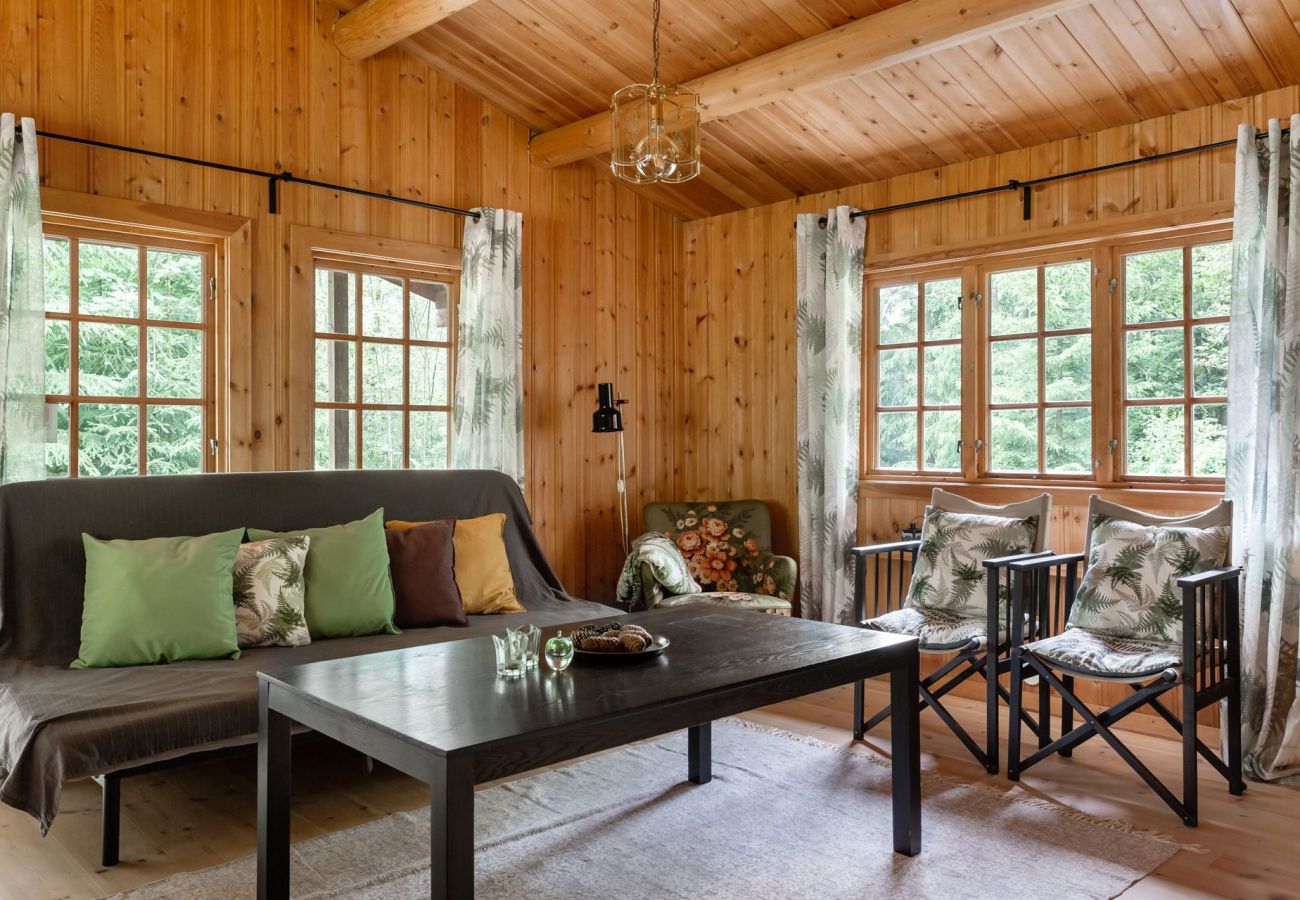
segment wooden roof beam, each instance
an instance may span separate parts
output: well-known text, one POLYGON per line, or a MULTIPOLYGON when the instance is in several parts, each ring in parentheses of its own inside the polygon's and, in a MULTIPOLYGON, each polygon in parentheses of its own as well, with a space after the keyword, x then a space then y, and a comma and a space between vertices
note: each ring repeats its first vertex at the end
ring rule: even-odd
POLYGON ((334 30, 334 40, 342 55, 351 60, 360 60, 373 55, 429 27, 472 4, 476 0, 367 0, 337 21, 334 30))
MULTIPOLYGON (((1091 0, 911 0, 905 3, 685 83, 700 95, 701 122, 707 122, 774 102, 793 93, 894 66, 1001 31, 1049 18, 1091 0)), ((548 169, 611 150, 609 114, 603 112, 535 136, 530 144, 533 162, 548 169)))

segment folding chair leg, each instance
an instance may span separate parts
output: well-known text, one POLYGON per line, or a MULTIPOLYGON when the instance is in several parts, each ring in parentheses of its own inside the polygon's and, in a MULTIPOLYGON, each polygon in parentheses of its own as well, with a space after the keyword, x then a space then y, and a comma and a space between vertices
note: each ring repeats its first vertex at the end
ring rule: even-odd
MULTIPOLYGON (((1063 736, 1073 730, 1073 709, 1069 703, 1063 701, 1061 713, 1061 732, 1063 736)), ((1074 684, 1074 676, 1062 675, 1062 682, 1069 691, 1073 692, 1074 684)), ((1072 747, 1067 747, 1060 750, 1060 755, 1064 757, 1070 757, 1072 754, 1072 747)))
POLYGON ((1241 687, 1239 679, 1234 679, 1229 689, 1227 700, 1227 755, 1228 777, 1230 794, 1238 796, 1244 793, 1246 788, 1243 776, 1243 769, 1241 739, 1241 687))
POLYGON ((1021 710, 1023 690, 1023 669, 1020 647, 1014 647, 1011 652, 1009 715, 1007 751, 1007 778, 1012 781, 1019 781, 1020 767, 1021 710))
POLYGON ((1046 747, 1051 741, 1051 692, 1041 679, 1037 688, 1038 698, 1038 722, 1040 727, 1037 732, 1039 749, 1046 747))
POLYGON ((1197 826, 1198 812, 1198 793, 1197 770, 1198 755, 1196 717, 1196 695, 1194 683, 1185 680, 1182 686, 1182 749, 1183 783, 1183 800, 1184 810, 1182 816, 1184 823, 1192 827, 1197 826))
POLYGON ((921 696, 974 757, 979 762, 990 772, 996 772, 996 768, 969 734, 942 705, 928 688, 923 683, 918 686, 921 696))
POLYGON ((999 648, 995 646, 996 642, 990 634, 989 645, 983 661, 983 672, 986 682, 986 734, 985 767, 989 774, 997 774, 999 770, 999 718, 998 713, 999 703, 998 660, 997 656, 999 648))

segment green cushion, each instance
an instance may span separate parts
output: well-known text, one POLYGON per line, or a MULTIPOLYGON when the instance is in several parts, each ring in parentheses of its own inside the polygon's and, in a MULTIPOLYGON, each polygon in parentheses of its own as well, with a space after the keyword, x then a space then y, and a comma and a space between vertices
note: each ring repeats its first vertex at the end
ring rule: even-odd
POLYGON ((310 546, 305 567, 306 589, 305 613, 309 632, 312 639, 400 632, 393 624, 395 600, 389 572, 389 560, 383 522, 383 512, 382 508, 364 519, 346 524, 291 532, 274 532, 249 528, 249 539, 255 541, 300 535, 310 537, 310 546))
POLYGON ((232 592, 232 568, 243 534, 243 529, 197 537, 179 537, 142 540, 101 540, 82 534, 87 564, 80 653, 71 668, 96 668, 239 656, 232 592))

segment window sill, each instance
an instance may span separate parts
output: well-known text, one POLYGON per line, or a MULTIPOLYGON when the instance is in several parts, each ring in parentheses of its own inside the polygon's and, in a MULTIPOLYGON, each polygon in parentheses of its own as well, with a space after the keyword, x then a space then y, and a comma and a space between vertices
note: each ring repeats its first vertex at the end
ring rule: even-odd
POLYGON ((1105 484, 1072 480, 992 478, 975 481, 961 479, 924 476, 908 477, 885 477, 870 475, 860 479, 857 486, 860 500, 906 500, 927 501, 936 486, 980 502, 999 503, 1017 502, 1043 492, 1050 493, 1056 506, 1086 507, 1090 495, 1097 494, 1108 500, 1139 508, 1149 506, 1176 512, 1195 512, 1209 508, 1223 496, 1223 484, 1196 482, 1133 482, 1105 484))

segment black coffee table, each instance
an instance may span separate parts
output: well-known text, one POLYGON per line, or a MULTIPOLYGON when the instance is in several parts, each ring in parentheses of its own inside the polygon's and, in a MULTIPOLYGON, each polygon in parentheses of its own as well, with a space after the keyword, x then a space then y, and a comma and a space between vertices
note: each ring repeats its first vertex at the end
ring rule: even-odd
POLYGON ((661 656, 629 665, 574 665, 561 674, 542 667, 515 681, 496 677, 491 640, 480 638, 305 664, 272 674, 259 673, 258 898, 289 897, 291 725, 305 725, 430 785, 432 898, 470 898, 474 890, 474 785, 688 727, 688 780, 702 785, 711 779, 710 721, 870 677, 891 674, 894 850, 911 857, 921 850, 917 685, 919 661, 916 639, 843 626, 695 605, 622 616, 672 640, 661 656))

